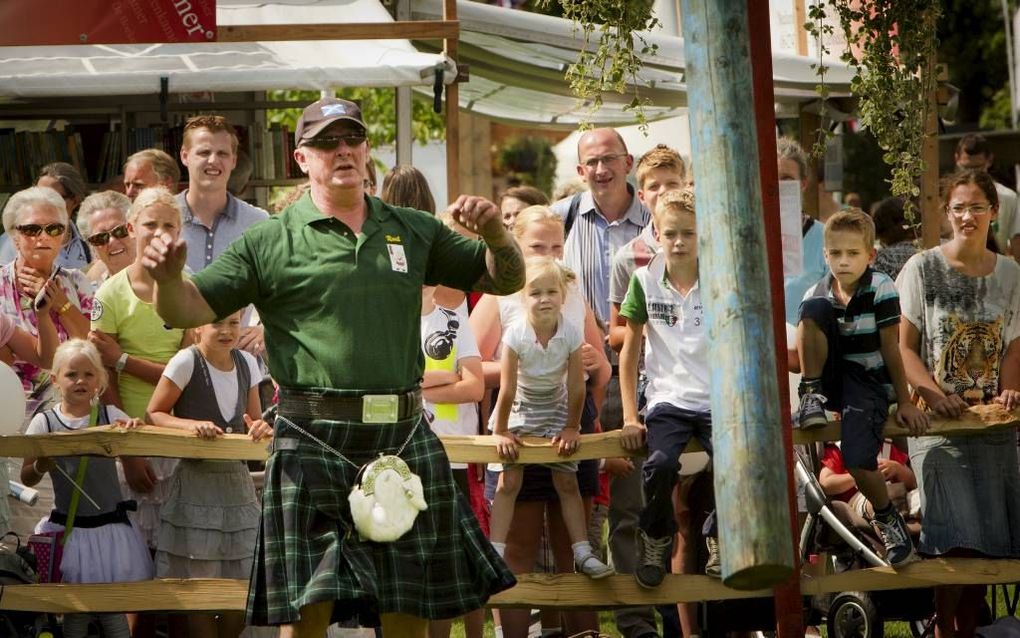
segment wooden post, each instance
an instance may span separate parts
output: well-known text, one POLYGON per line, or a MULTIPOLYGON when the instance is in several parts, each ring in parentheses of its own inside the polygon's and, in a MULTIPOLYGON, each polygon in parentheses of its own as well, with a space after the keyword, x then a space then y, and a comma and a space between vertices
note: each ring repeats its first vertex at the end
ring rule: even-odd
MULTIPOLYGON (((447 184, 447 202, 452 204, 461 193, 459 178, 460 156, 459 127, 459 85, 455 81, 445 87, 446 97, 445 104, 446 126, 446 162, 447 184)), ((443 21, 457 21, 457 7, 456 0, 444 0, 443 7, 443 21)), ((458 47, 458 40, 454 38, 446 38, 444 42, 444 53, 456 62, 458 47)))
POLYGON ((492 162, 490 120, 468 113, 462 113, 460 117, 460 129, 459 133, 460 147, 460 182, 461 193, 483 196, 487 198, 493 198, 492 162))
POLYGON ((930 248, 939 245, 942 220, 944 214, 939 197, 939 160, 937 106, 937 66, 934 55, 929 62, 926 72, 936 75, 932 88, 927 97, 927 108, 924 136, 922 147, 922 159, 925 166, 920 185, 921 195, 922 248, 930 248))
MULTIPOLYGON (((794 566, 776 378, 775 344, 771 313, 752 88, 747 4, 725 0, 682 0, 692 150, 698 213, 700 281, 713 361, 710 375, 716 499, 723 578, 725 585, 743 590, 771 587, 788 580, 794 566)), ((775 154, 764 161, 775 162, 775 154)))
POLYGON ((793 0, 794 8, 794 14, 795 30, 797 45, 797 53, 801 56, 808 56, 808 34, 804 26, 807 21, 807 14, 805 6, 805 0, 793 0))
MULTIPOLYGON (((769 159, 777 156, 770 20, 768 4, 754 0, 747 0, 749 24, 754 102, 764 225, 772 304, 772 325, 775 338, 776 352, 781 354, 787 351, 785 323, 785 297, 777 163, 769 159)), ((775 356, 779 413, 786 472, 786 498, 789 509, 789 525, 795 567, 787 581, 775 588, 774 603, 777 638, 799 638, 804 636, 802 601, 799 578, 799 564, 796 540, 799 536, 797 513, 797 501, 793 465, 792 421, 789 406, 789 373, 786 356, 775 356)))

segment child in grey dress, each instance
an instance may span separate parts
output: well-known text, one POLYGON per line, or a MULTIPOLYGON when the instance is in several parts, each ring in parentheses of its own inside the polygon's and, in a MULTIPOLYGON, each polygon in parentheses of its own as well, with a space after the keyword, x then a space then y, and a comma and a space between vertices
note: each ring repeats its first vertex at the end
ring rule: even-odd
MULTIPOLYGON (((161 525, 157 539, 156 576, 167 578, 219 578, 244 579, 250 576, 260 514, 253 481, 244 462, 186 459, 180 462, 170 480, 170 494, 161 511, 161 525)), ((180 352, 169 361, 148 406, 149 417, 155 425, 190 430, 197 436, 210 439, 233 433, 247 433, 254 441, 271 434, 271 427, 260 419, 258 387, 262 375, 253 356, 236 348, 240 330, 239 314, 234 314, 222 321, 197 328, 197 344, 180 352)), ((188 618, 190 636, 216 636, 216 620, 209 615, 188 618)), ((219 622, 237 623, 239 633, 241 617, 220 617, 219 622)))

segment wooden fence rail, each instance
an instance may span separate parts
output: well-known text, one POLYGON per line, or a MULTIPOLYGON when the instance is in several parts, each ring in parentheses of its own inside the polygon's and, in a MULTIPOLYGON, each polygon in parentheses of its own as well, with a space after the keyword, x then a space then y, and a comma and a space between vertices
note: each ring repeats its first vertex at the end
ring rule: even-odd
MULTIPOLYGON (((132 430, 109 426, 99 426, 83 431, 38 435, 0 436, 0 456, 19 457, 86 455, 109 456, 153 456, 226 460, 265 460, 267 456, 267 442, 253 442, 242 434, 227 434, 213 440, 202 439, 182 430, 145 426, 132 430)), ((1014 427, 1020 424, 1020 411, 1012 413, 997 405, 973 406, 960 420, 933 419, 931 433, 942 435, 964 435, 994 429, 1014 427)), ((443 436, 442 440, 451 461, 480 463, 499 462, 492 436, 443 436)), ((582 435, 580 449, 571 457, 578 460, 632 456, 619 445, 619 431, 582 435)), ((561 460, 547 439, 527 437, 521 451, 520 463, 547 463, 561 460)), ((839 439, 839 423, 831 423, 826 426, 808 431, 794 430, 794 442, 800 444, 839 439)), ((886 427, 886 437, 906 436, 907 432, 891 418, 886 427)), ((692 440, 686 451, 693 452, 702 450, 697 440, 692 440)))
MULTIPOLYGON (((130 583, 75 585, 67 584, 18 585, 0 587, 0 610, 60 613, 83 612, 130 612, 153 611, 194 612, 237 611, 245 609, 248 582, 240 580, 204 579, 160 579, 130 583)), ((770 597, 771 590, 744 591, 727 588, 718 580, 700 575, 667 575, 661 587, 649 590, 639 587, 631 575, 617 575, 596 582, 581 574, 527 574, 518 576, 518 586, 492 597, 489 604, 494 607, 590 608, 599 609, 624 606, 770 597)), ((804 576, 801 581, 801 593, 806 596, 827 593, 932 587, 938 585, 1014 583, 1020 581, 1020 560, 954 559, 923 560, 896 571, 891 568, 872 568, 816 577, 804 576)))

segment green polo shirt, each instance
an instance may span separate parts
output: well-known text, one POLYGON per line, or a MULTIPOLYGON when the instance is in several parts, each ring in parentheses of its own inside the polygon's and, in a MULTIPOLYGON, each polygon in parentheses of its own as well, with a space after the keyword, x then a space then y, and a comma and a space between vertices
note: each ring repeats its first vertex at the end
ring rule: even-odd
POLYGON ((369 212, 360 234, 355 235, 344 223, 320 213, 308 194, 277 216, 251 227, 209 266, 191 278, 218 317, 224 317, 251 303, 257 308, 264 326, 270 372, 280 385, 294 387, 323 387, 354 390, 397 390, 417 386, 425 365, 419 338, 422 285, 442 285, 468 291, 485 272, 485 244, 458 235, 433 216, 410 209, 392 207, 373 197, 366 197, 369 212))

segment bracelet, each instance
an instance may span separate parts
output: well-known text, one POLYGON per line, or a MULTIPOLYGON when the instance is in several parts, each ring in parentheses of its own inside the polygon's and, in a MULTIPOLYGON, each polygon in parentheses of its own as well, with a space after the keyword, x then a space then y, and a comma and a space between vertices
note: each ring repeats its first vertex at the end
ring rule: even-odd
POLYGON ((65 314, 72 306, 71 302, 70 301, 66 301, 57 311, 58 314, 61 315, 65 314))
POLYGON ((38 469, 37 464, 39 459, 35 459, 37 460, 34 460, 32 465, 32 469, 38 476, 43 477, 46 475, 46 472, 41 471, 38 469))
POLYGON ((122 352, 115 365, 115 370, 120 373, 125 367, 129 356, 127 352, 122 352))

